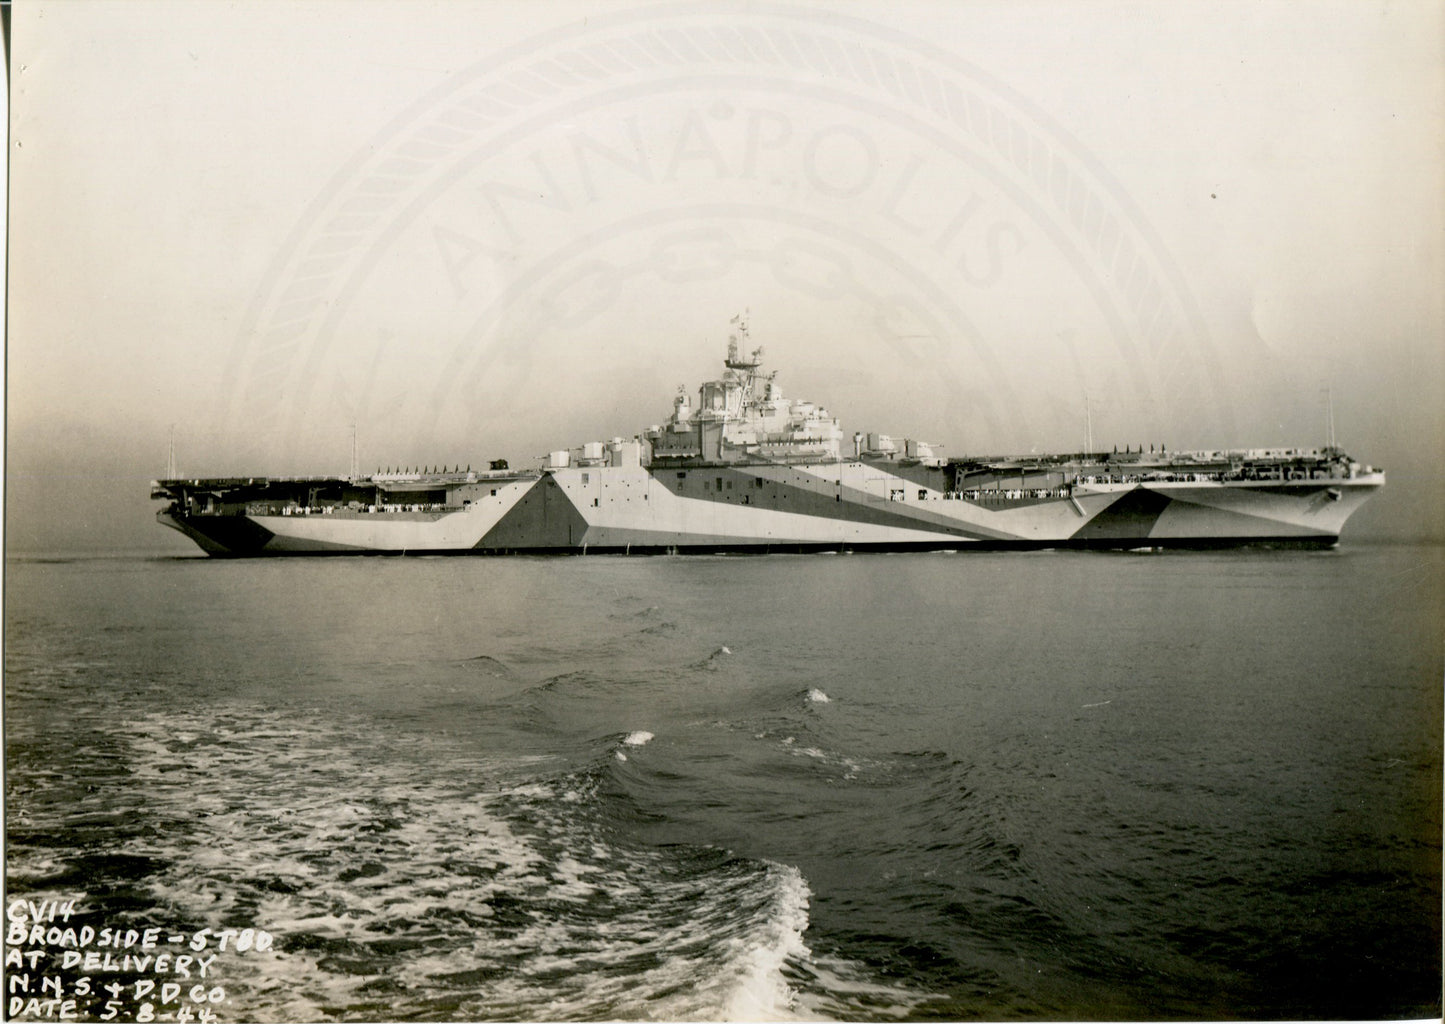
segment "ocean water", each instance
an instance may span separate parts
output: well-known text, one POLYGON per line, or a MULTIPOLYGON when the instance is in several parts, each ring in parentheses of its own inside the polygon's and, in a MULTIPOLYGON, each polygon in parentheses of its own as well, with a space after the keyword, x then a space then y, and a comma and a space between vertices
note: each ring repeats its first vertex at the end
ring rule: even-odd
MULTIPOLYGON (((231 561, 168 557, 10 558, 5 581, 6 900, 77 900, 70 927, 159 928, 163 936, 255 928, 275 937, 271 949, 219 954, 205 985, 225 987, 217 1020, 1147 1019, 1431 1017, 1441 1015, 1442 549, 1348 544, 1331 552, 1073 553, 722 557, 386 558, 231 561)), ((72 969, 61 983, 135 982, 134 972, 72 969)))

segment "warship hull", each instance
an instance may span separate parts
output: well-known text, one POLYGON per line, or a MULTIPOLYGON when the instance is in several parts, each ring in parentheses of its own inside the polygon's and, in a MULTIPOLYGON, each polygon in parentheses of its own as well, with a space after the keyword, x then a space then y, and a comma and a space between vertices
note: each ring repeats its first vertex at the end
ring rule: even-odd
POLYGON ((372 479, 161 481, 162 490, 182 498, 157 516, 214 556, 360 554, 670 553, 978 549, 1225 547, 1243 545, 1332 546, 1348 518, 1383 483, 1382 474, 1307 480, 1160 480, 1145 482, 1082 482, 1061 471, 993 471, 990 481, 964 479, 952 468, 856 462, 808 466, 738 465, 678 468, 595 466, 425 482, 431 502, 391 501, 372 479), (335 500, 317 506, 313 495, 330 491, 335 500))

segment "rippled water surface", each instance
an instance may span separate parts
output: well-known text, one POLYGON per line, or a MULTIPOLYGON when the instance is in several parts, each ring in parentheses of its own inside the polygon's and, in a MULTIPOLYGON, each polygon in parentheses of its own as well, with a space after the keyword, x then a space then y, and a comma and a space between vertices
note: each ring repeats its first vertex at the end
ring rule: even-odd
POLYGON ((9 898, 78 898, 88 921, 190 929, 258 926, 277 936, 271 951, 217 963, 228 994, 220 1020, 1286 1018, 1440 1015, 1441 550, 1347 545, 1333 552, 580 558, 203 560, 135 557, 10 559, 6 577, 6 867, 9 898))

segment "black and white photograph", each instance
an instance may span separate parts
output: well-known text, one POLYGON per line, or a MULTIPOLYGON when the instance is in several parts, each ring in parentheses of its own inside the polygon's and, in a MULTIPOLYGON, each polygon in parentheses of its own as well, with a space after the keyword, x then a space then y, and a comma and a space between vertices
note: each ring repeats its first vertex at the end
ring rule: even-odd
POLYGON ((1439 0, 417 0, 36 0, 0 5, 7 78, 3 674, 4 1020, 34 1022, 1441 1020, 1442 751, 1445 737, 1445 10, 1439 0))

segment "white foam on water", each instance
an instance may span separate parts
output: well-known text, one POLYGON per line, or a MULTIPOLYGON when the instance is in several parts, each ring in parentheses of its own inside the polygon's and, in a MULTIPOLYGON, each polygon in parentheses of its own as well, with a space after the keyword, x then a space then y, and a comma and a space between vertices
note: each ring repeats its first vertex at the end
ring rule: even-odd
MULTIPOLYGON (((538 762, 519 778, 518 761, 490 762, 422 736, 385 734, 369 721, 330 716, 323 723, 267 707, 160 714, 129 724, 133 765, 156 821, 177 823, 131 849, 167 865, 148 881, 157 914, 195 928, 243 920, 276 936, 278 946, 264 955, 227 960, 224 979, 233 1006, 249 1019, 303 1020, 337 1016, 372 1018, 403 1004, 422 1015, 469 1019, 785 1019, 797 1002, 783 972, 806 963, 809 892, 798 870, 711 852, 613 845, 592 773, 547 776, 558 762, 538 762)), ((618 746, 641 747, 653 737, 638 729, 618 746)))
POLYGON ((816 688, 810 688, 807 693, 807 701, 815 703, 829 703, 830 699, 827 694, 820 689, 816 688))
POLYGON ((810 889, 800 872, 792 866, 769 865, 769 870, 776 882, 778 890, 772 912, 761 928, 748 938, 738 951, 733 968, 736 974, 735 982, 722 1007, 722 1018, 731 1021, 777 1020, 792 1017, 797 1003, 796 994, 785 978, 782 968, 791 961, 807 961, 811 954, 802 937, 809 924, 810 889))
POLYGON ((881 766, 879 762, 867 759, 859 760, 848 756, 828 752, 813 746, 803 747, 797 746, 795 738, 790 735, 779 742, 785 752, 794 757, 804 757, 817 761, 821 764, 843 770, 842 779, 850 781, 856 779, 859 774, 870 768, 875 769, 881 766))
POLYGON ((914 991, 896 983, 883 983, 877 980, 862 965, 840 958, 814 955, 799 968, 809 981, 798 989, 794 1012, 802 1020, 847 1020, 886 1017, 900 1019, 916 1015, 918 1008, 942 996, 914 991))
POLYGON ((732 650, 724 644, 716 649, 700 662, 695 663, 692 667, 706 671, 717 672, 725 659, 733 654, 732 650))
POLYGON ((489 1018, 566 1020, 577 1019, 751 1020, 787 1018, 795 999, 782 973, 784 963, 808 954, 800 936, 807 925, 807 887, 796 870, 761 864, 741 869, 735 861, 722 866, 719 873, 679 880, 654 870, 661 865, 657 851, 634 851, 626 864, 614 861, 596 895, 618 903, 616 917, 568 919, 552 911, 507 938, 494 937, 485 949, 455 950, 411 962, 415 972, 436 977, 483 959, 511 963, 506 973, 489 980, 464 1007, 489 1018), (617 885, 616 872, 636 868, 646 885, 617 885))
POLYGON ((255 710, 257 729, 211 730, 207 758, 176 757, 175 716, 133 723, 134 774, 145 779, 156 816, 182 818, 193 825, 146 844, 145 852, 174 866, 150 882, 158 905, 185 922, 206 925, 242 918, 278 937, 278 953, 227 963, 227 981, 255 1018, 320 1019, 320 1008, 356 1002, 356 986, 373 976, 405 968, 399 961, 372 953, 366 943, 418 936, 418 942, 456 943, 470 930, 465 921, 494 916, 491 900, 544 890, 554 901, 586 901, 593 887, 583 864, 554 855, 514 828, 503 815, 509 805, 553 806, 574 791, 565 785, 498 786, 497 764, 487 778, 474 773, 418 773, 406 757, 361 763, 354 751, 374 752, 381 737, 338 737, 328 728, 304 724, 273 730, 274 712, 255 710), (340 954, 349 964, 340 969, 330 966, 340 954))

